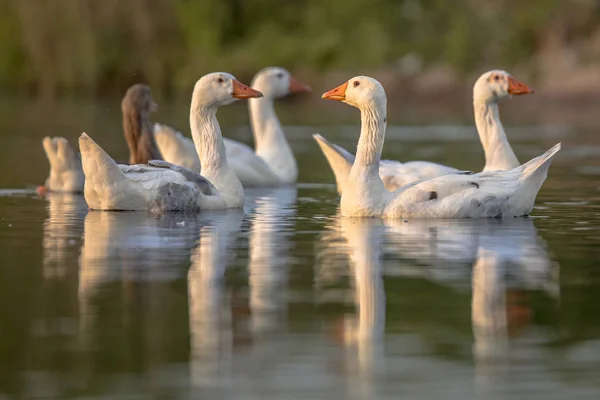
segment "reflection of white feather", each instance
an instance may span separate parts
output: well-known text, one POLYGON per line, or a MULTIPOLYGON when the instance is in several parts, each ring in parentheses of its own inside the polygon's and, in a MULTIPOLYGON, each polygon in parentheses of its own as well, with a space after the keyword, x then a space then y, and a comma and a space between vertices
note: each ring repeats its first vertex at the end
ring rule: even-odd
POLYGON ((249 191, 248 195, 256 205, 250 236, 250 254, 249 269, 250 305, 252 313, 251 325, 255 333, 274 329, 280 322, 287 304, 287 286, 289 258, 289 238, 295 214, 296 188, 278 188, 267 191, 249 191))
POLYGON ((357 392, 361 394, 361 398, 373 398, 374 384, 373 375, 384 366, 384 354, 383 338, 385 327, 385 321, 386 299, 382 275, 381 256, 381 247, 385 230, 382 222, 362 219, 342 218, 339 225, 341 235, 345 240, 348 257, 351 261, 349 271, 354 289, 354 301, 356 308, 356 316, 346 317, 344 328, 344 340, 347 345, 347 361, 351 370, 358 370, 358 379, 349 381, 351 392, 357 392))
POLYGON ((191 350, 191 377, 195 385, 204 387, 214 385, 222 386, 227 383, 231 372, 232 330, 230 317, 224 312, 223 289, 223 278, 233 243, 239 231, 244 214, 242 211, 231 210, 225 213, 215 214, 208 219, 201 229, 199 245, 195 248, 191 257, 191 266, 188 273, 189 318, 191 350))
POLYGON ((315 283, 318 289, 324 292, 321 296, 322 300, 327 296, 332 297, 328 292, 335 292, 327 285, 334 284, 335 280, 350 275, 350 285, 354 288, 354 302, 356 309, 355 315, 345 317, 342 332, 346 350, 345 358, 349 370, 358 371, 357 379, 350 379, 348 383, 350 393, 360 393, 359 398, 374 398, 374 375, 385 366, 385 355, 383 341, 385 328, 386 298, 382 274, 381 257, 385 231, 384 222, 380 220, 345 218, 336 217, 328 226, 327 230, 321 236, 317 267, 315 273, 315 283))
POLYGON ((86 217, 84 225, 84 243, 82 247, 80 259, 79 286, 80 321, 81 329, 85 331, 92 322, 94 298, 104 284, 115 282, 162 282, 174 280, 181 277, 189 261, 190 251, 198 237, 197 216, 174 213, 168 213, 158 217, 136 212, 118 213, 90 211, 86 217))
POLYGON ((83 220, 88 211, 88 208, 83 196, 64 193, 50 193, 47 195, 48 203, 48 217, 44 224, 44 236, 43 240, 44 256, 44 275, 45 279, 62 277, 67 273, 66 268, 71 265, 76 265, 82 240, 83 226, 83 220))
POLYGON ((352 261, 351 271, 355 288, 355 301, 358 311, 358 323, 354 330, 347 333, 348 337, 363 345, 368 343, 374 345, 373 341, 378 342, 383 334, 385 325, 385 297, 380 260, 381 254, 381 244, 384 232, 384 226, 370 221, 342 218, 341 225, 342 234, 348 244, 349 256, 352 261))
POLYGON ((392 251, 401 249, 400 256, 404 258, 413 259, 418 262, 426 263, 439 262, 467 262, 473 259, 477 248, 477 236, 478 222, 459 220, 390 220, 385 222, 388 228, 389 243, 386 247, 386 251, 392 251))
POLYGON ((499 359, 506 357, 508 343, 506 313, 505 282, 504 284, 505 267, 501 258, 492 250, 480 248, 473 270, 472 283, 473 287, 472 304, 472 317, 473 331, 475 339, 474 352, 478 359, 492 358, 499 359))
POLYGON ((81 251, 78 300, 79 304, 79 344, 84 356, 93 354, 98 346, 97 336, 107 329, 111 330, 111 336, 121 341, 127 338, 126 332, 131 329, 130 317, 141 313, 144 318, 135 322, 141 324, 143 342, 139 344, 144 351, 144 362, 149 371, 151 384, 163 388, 172 376, 171 366, 166 361, 170 356, 165 338, 170 337, 174 328, 166 321, 173 321, 172 315, 179 307, 181 297, 172 291, 170 283, 184 278, 189 264, 191 250, 197 242, 200 221, 198 214, 188 215, 177 213, 169 213, 159 216, 138 212, 121 213, 89 211, 84 224, 84 243, 81 251), (105 329, 106 319, 121 315, 105 329), (107 307, 115 307, 105 313, 107 307))
MULTIPOLYGON (((533 286, 545 281, 548 274, 556 272, 548 258, 545 247, 541 245, 532 220, 525 218, 500 220, 493 219, 479 220, 436 220, 386 221, 388 237, 385 249, 386 253, 406 261, 399 267, 389 265, 386 273, 403 276, 420 276, 444 284, 462 285, 471 273, 470 267, 476 257, 480 247, 489 248, 493 246, 495 252, 505 260, 512 260, 523 267, 511 269, 511 276, 518 275, 521 283, 533 279, 533 286), (525 258, 528 263, 522 263, 525 258), (452 268, 447 264, 453 264, 452 268)), ((553 286, 545 289, 557 288, 553 286)))
POLYGON ((510 357, 508 307, 506 295, 509 288, 525 290, 544 290, 552 296, 558 295, 558 282, 556 278, 557 265, 549 258, 543 242, 538 236, 532 221, 528 219, 516 219, 518 220, 490 221, 481 227, 478 243, 479 247, 472 274, 472 320, 474 339, 473 351, 476 364, 476 379, 482 389, 488 381, 500 378, 499 372, 506 371, 510 357))
POLYGON ((168 213, 155 217, 145 213, 135 212, 118 213, 90 211, 86 218, 84 228, 84 244, 81 255, 80 284, 80 294, 102 283, 125 279, 141 282, 150 281, 162 281, 175 279, 181 276, 181 270, 189 261, 189 251, 197 239, 197 216, 174 213, 168 213))
POLYGON ((386 222, 388 235, 384 251, 392 257, 402 259, 402 263, 391 263, 386 266, 386 274, 404 276, 413 276, 425 278, 445 285, 452 284, 463 288, 470 275, 470 267, 477 251, 478 237, 481 221, 469 220, 412 220, 408 221, 398 220, 390 220, 386 222))

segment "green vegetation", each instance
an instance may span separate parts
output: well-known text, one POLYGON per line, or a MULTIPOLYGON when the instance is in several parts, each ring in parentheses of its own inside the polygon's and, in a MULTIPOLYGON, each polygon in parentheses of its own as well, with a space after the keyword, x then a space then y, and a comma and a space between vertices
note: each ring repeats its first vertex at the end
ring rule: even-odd
POLYGON ((600 16, 600 3, 593 0, 240 0, 3 0, 0 5, 0 88, 6 92, 24 92, 50 97, 62 94, 95 93, 118 91, 132 82, 146 81, 165 95, 189 91, 191 82, 204 73, 214 70, 228 70, 246 79, 265 65, 281 65, 314 73, 336 70, 395 68, 404 55, 413 54, 423 66, 435 64, 449 65, 456 72, 468 72, 485 65, 524 65, 544 44, 547 37, 554 36, 565 44, 596 33, 600 16))

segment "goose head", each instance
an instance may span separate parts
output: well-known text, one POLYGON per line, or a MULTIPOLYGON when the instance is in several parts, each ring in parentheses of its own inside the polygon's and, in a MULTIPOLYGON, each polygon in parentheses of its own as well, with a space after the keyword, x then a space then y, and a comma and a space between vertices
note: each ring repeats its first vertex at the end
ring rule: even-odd
POLYGON ((153 98, 149 86, 142 84, 133 84, 127 91, 122 101, 122 113, 127 114, 134 113, 147 116, 152 112, 157 110, 157 105, 153 98))
POLYGON ((491 70, 481 75, 474 85, 473 94, 474 101, 487 103, 500 101, 513 95, 520 95, 533 93, 533 90, 527 85, 517 80, 510 74, 501 70, 491 70))
POLYGON ((293 93, 310 92, 311 88, 307 85, 301 82, 292 76, 290 72, 283 68, 279 67, 267 67, 258 72, 255 76, 252 82, 252 87, 258 89, 264 94, 265 98, 270 98, 272 99, 281 98, 293 93))
POLYGON ((195 85, 192 100, 192 104, 197 107, 216 108, 233 103, 239 99, 245 99, 263 97, 262 93, 245 85, 240 82, 231 74, 223 72, 214 72, 206 75, 199 79, 195 85))
POLYGON ((358 76, 349 80, 343 84, 323 94, 321 98, 325 99, 341 101, 354 107, 361 109, 377 107, 385 107, 386 103, 386 94, 384 88, 376 79, 365 76, 358 76))

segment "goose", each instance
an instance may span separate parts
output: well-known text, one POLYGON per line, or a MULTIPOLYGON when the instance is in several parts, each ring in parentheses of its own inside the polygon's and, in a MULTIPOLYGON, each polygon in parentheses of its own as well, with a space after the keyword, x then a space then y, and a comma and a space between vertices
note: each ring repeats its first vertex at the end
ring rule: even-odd
POLYGON ((45 153, 50 165, 50 172, 43 186, 38 187, 37 192, 43 196, 46 192, 69 193, 82 193, 84 188, 85 180, 80 158, 66 138, 62 137, 44 137, 42 143, 45 153))
POLYGON ((528 215, 532 209, 538 192, 546 177, 552 158, 561 148, 560 142, 542 155, 514 169, 503 171, 490 171, 473 174, 459 173, 443 175, 432 179, 418 181, 404 186, 393 192, 387 190, 379 174, 381 153, 384 141, 386 125, 387 99, 382 85, 372 77, 358 76, 323 94, 322 98, 344 102, 361 110, 362 125, 356 157, 349 174, 347 183, 341 197, 340 208, 342 216, 393 218, 456 218, 515 217, 528 215))
MULTIPOLYGON (((500 70, 492 70, 484 73, 477 80, 473 88, 473 98, 475 121, 479 136, 484 150, 486 162, 483 171, 506 170, 518 167, 520 165, 508 141, 499 116, 498 106, 499 102, 514 95, 521 95, 533 93, 533 89, 524 83, 517 80, 508 72, 500 70)), ((381 160, 380 165, 380 175, 385 185, 388 190, 395 190, 407 184, 418 180, 431 178, 459 171, 455 168, 431 162, 415 161, 403 163, 389 160, 381 160)), ((343 193, 355 156, 343 148, 326 140, 322 135, 314 134, 314 138, 320 147, 334 173, 339 194, 343 193)))
MULTIPOLYGON (((150 121, 150 113, 156 110, 158 105, 154 102, 149 86, 142 84, 134 84, 127 91, 121 103, 124 135, 129 148, 130 155, 129 164, 144 164, 151 160, 161 160, 162 156, 155 142, 150 121)), ((38 188, 38 193, 43 194, 47 192, 82 193, 84 189, 85 179, 80 157, 64 137, 44 137, 42 144, 50 165, 50 173, 43 187, 38 188)))
POLYGON ((236 175, 229 167, 216 114, 219 107, 230 104, 239 99, 261 97, 261 93, 237 81, 233 75, 222 72, 207 74, 197 81, 193 93, 190 114, 190 123, 195 145, 202 161, 203 176, 183 167, 159 160, 151 160, 148 165, 119 165, 97 144, 84 132, 79 139, 83 168, 86 179, 84 195, 89 207, 96 210, 145 210, 154 212, 173 211, 193 211, 215 209, 242 208, 244 200, 244 192, 236 175))
MULTIPOLYGON (((274 100, 281 98, 293 93, 311 92, 311 88, 297 80, 286 69, 279 67, 267 67, 257 73, 254 78, 251 87, 263 93, 263 97, 249 100, 249 108, 251 123, 256 149, 236 141, 224 138, 225 147, 230 167, 235 171, 244 187, 274 187, 296 183, 298 170, 295 158, 274 109, 274 100)), ((200 173, 200 162, 197 155, 192 149, 192 143, 190 139, 166 125, 155 124, 154 132, 159 148, 165 157, 166 161, 186 167, 196 172, 200 173)))

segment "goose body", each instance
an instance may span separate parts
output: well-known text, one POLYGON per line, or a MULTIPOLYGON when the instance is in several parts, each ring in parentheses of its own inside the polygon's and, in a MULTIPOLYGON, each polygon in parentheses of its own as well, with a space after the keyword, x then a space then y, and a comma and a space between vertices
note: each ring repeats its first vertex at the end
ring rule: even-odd
MULTIPOLYGON (((263 97, 249 100, 249 107, 252 129, 256 148, 254 149, 237 141, 225 138, 223 140, 230 167, 237 174, 238 178, 244 187, 273 187, 292 184, 296 182, 298 174, 298 170, 295 158, 274 109, 274 100, 291 94, 310 91, 309 87, 296 80, 287 70, 277 67, 269 67, 260 71, 255 77, 252 84, 253 88, 263 93, 263 97)), ((190 139, 173 129, 163 125, 156 125, 154 130, 158 146, 166 160, 175 164, 185 166, 195 172, 199 172, 200 161, 197 154, 191 151, 190 139)))
POLYGON ((505 171, 489 171, 476 174, 454 173, 411 183, 393 192, 387 190, 380 176, 380 159, 385 136, 387 104, 385 92, 380 83, 373 78, 361 76, 352 79, 340 86, 324 94, 323 98, 342 101, 361 110, 361 119, 362 125, 356 158, 349 173, 348 181, 341 197, 340 209, 343 216, 395 218, 474 218, 523 216, 529 214, 534 204, 536 195, 545 180, 552 158, 560 149, 560 142, 542 155, 516 168, 505 171))
MULTIPOLYGON (((431 178, 450 173, 458 172, 457 169, 436 163, 424 161, 415 161, 403 163, 391 160, 381 160, 379 164, 380 176, 385 186, 389 190, 395 190, 405 185, 419 180, 431 178)), ((338 145, 327 141, 321 134, 313 134, 313 138, 317 141, 331 168, 334 173, 338 192, 341 195, 345 189, 348 179, 349 174, 355 159, 354 155, 345 149, 338 145)))
MULTIPOLYGON (((486 163, 483 171, 508 170, 520 165, 508 141, 499 117, 498 102, 511 96, 531 93, 534 91, 523 83, 518 81, 505 71, 491 70, 481 75, 476 82, 473 89, 473 99, 475 120, 478 132, 485 154, 486 163)), ((380 176, 386 188, 392 191, 412 182, 436 177, 460 171, 455 168, 436 163, 424 161, 415 161, 403 163, 390 160, 380 160, 380 176)), ((355 156, 340 146, 329 142, 319 134, 312 135, 319 145, 329 164, 335 176, 338 192, 342 194, 346 185, 355 156)))
MULTIPOLYGON (((161 160, 162 156, 157 146, 151 129, 150 118, 150 113, 155 110, 157 106, 152 97, 149 86, 141 84, 135 84, 128 89, 121 103, 122 109, 124 134, 130 153, 129 164, 144 164, 151 160, 161 160)), ((50 172, 44 186, 44 191, 70 193, 80 193, 84 192, 85 177, 80 157, 64 137, 44 137, 43 142, 43 147, 50 165, 50 172)))
POLYGON ((167 125, 155 123, 153 131, 157 145, 163 156, 164 160, 186 168, 197 173, 201 173, 201 167, 194 143, 192 139, 185 136, 180 132, 167 125))
POLYGON ((221 106, 230 104, 237 99, 261 96, 260 92, 254 90, 238 82, 232 75, 225 73, 213 73, 205 76, 196 83, 193 94, 190 115, 190 122, 194 143, 202 161, 202 176, 186 168, 163 161, 151 161, 149 165, 119 165, 98 145, 85 133, 81 135, 79 142, 86 181, 84 194, 90 208, 100 210, 145 210, 161 212, 178 210, 189 211, 235 208, 243 207, 244 195, 242 187, 234 172, 229 168, 222 141, 220 128, 216 116, 217 109, 221 106))

